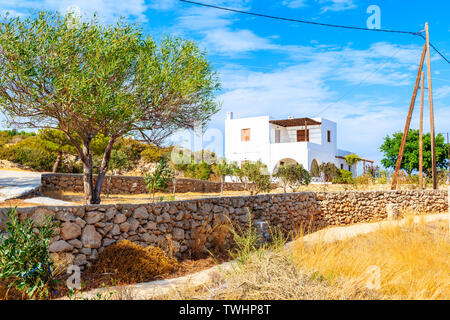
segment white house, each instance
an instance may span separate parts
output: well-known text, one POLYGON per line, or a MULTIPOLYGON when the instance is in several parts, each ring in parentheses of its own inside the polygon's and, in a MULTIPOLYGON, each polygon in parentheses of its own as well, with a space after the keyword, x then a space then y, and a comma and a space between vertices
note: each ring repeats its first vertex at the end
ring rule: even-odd
POLYGON ((297 118, 291 117, 281 120, 272 120, 267 116, 233 119, 233 112, 228 112, 225 124, 225 156, 228 161, 237 161, 240 165, 245 161, 255 161, 260 160, 267 165, 269 172, 273 174, 279 165, 289 163, 298 163, 308 170, 313 166, 326 162, 332 162, 339 168, 351 171, 354 175, 354 167, 346 164, 344 157, 352 152, 337 149, 337 129, 336 122, 321 118, 297 118))

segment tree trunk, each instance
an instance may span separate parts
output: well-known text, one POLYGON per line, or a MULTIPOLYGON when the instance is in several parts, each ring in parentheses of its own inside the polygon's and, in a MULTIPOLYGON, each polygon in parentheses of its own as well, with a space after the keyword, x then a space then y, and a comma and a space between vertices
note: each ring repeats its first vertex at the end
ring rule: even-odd
POLYGON ((100 167, 95 186, 93 193, 92 203, 95 204, 100 204, 101 200, 101 192, 107 171, 113 146, 115 141, 115 138, 111 137, 106 148, 103 156, 102 163, 100 167))
POLYGON ((93 204, 93 166, 92 155, 90 152, 90 141, 85 141, 83 144, 83 180, 84 188, 85 204, 93 204))
POLYGON ((62 158, 62 151, 60 151, 59 150, 58 155, 52 169, 52 173, 56 173, 57 171, 62 158))

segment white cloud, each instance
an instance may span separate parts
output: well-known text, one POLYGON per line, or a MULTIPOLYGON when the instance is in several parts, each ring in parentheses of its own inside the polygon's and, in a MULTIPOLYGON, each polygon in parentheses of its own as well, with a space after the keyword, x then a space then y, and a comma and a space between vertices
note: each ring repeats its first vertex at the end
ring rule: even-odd
POLYGON ((356 8, 356 5, 355 5, 353 0, 318 0, 319 3, 322 3, 327 4, 322 7, 322 13, 329 11, 342 11, 356 8))
POLYGON ((287 0, 282 2, 283 5, 292 8, 298 8, 306 6, 306 1, 308 0, 287 0))
POLYGON ((168 10, 174 8, 177 1, 178 0, 151 0, 149 6, 150 8, 158 10, 168 10))
MULTIPOLYGON (((356 8, 357 7, 354 2, 354 0, 314 0, 321 5, 322 5, 321 9, 321 13, 329 11, 342 11, 356 8)), ((285 0, 281 3, 285 6, 292 8, 301 8, 307 6, 307 0, 285 0)))
POLYGON ((450 87, 449 85, 445 85, 445 86, 440 87, 434 90, 434 98, 437 99, 442 99, 446 98, 450 96, 450 87))
POLYGON ((21 15, 29 14, 32 10, 54 10, 59 12, 65 14, 70 7, 77 7, 83 16, 88 17, 92 17, 95 12, 101 21, 109 23, 115 22, 121 17, 142 21, 146 21, 145 11, 147 10, 147 5, 145 4, 145 0, 130 0, 126 1, 118 0, 51 0, 29 1, 15 1, 13 6, 10 1, 0 0, 0 6, 1 10, 8 11, 14 10, 16 14, 21 15))

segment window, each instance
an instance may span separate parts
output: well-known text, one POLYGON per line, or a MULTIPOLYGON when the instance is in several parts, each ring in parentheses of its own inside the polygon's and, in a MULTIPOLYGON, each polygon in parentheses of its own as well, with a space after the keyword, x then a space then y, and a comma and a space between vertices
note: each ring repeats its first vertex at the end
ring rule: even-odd
POLYGON ((302 142, 309 141, 309 129, 305 130, 297 130, 297 142, 302 142))
POLYGON ((341 163, 340 166, 340 167, 343 171, 344 167, 344 164, 341 163))
POLYGON ((280 130, 276 129, 275 132, 275 143, 280 143, 280 130))
POLYGON ((348 167, 348 171, 351 171, 351 166, 349 165, 348 167))
POLYGON ((331 141, 331 132, 329 129, 327 132, 327 140, 329 144, 331 141))
POLYGON ((241 141, 250 141, 250 129, 248 128, 244 129, 241 129, 241 141))

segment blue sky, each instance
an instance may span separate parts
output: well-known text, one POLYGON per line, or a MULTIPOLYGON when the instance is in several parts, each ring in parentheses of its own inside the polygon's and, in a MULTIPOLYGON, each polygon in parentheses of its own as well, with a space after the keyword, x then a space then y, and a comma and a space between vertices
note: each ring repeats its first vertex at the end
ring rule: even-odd
MULTIPOLYGON (((266 19, 194 6, 174 0, 123 0, 40 0, 0 0, 0 12, 8 11, 14 15, 26 16, 32 10, 44 9, 65 12, 72 6, 77 6, 83 15, 90 16, 96 11, 104 23, 111 23, 121 16, 130 21, 141 23, 145 31, 158 39, 165 34, 174 34, 196 40, 207 52, 214 69, 219 73, 223 89, 216 98, 222 103, 222 109, 213 119, 209 127, 223 130, 226 112, 233 110, 235 117, 269 115, 273 118, 285 118, 290 115, 326 118, 338 122, 338 147, 378 161, 383 157, 378 150, 384 136, 403 129, 410 101, 423 43, 420 38, 407 35, 328 28, 266 19)), ((278 1, 260 0, 197 0, 202 2, 249 11, 319 22, 364 27, 370 15, 366 11, 371 4, 379 6, 381 14, 381 28, 414 31, 424 30, 424 22, 429 21, 431 40, 446 56, 450 58, 450 24, 448 18, 450 3, 446 1, 431 1, 426 4, 422 1, 379 0, 282 0, 278 1)), ((436 133, 450 131, 450 66, 432 51, 432 67, 436 133)), ((412 128, 418 128, 418 98, 412 124, 412 128)), ((428 103, 426 98, 425 118, 425 131, 429 130, 428 103)))

